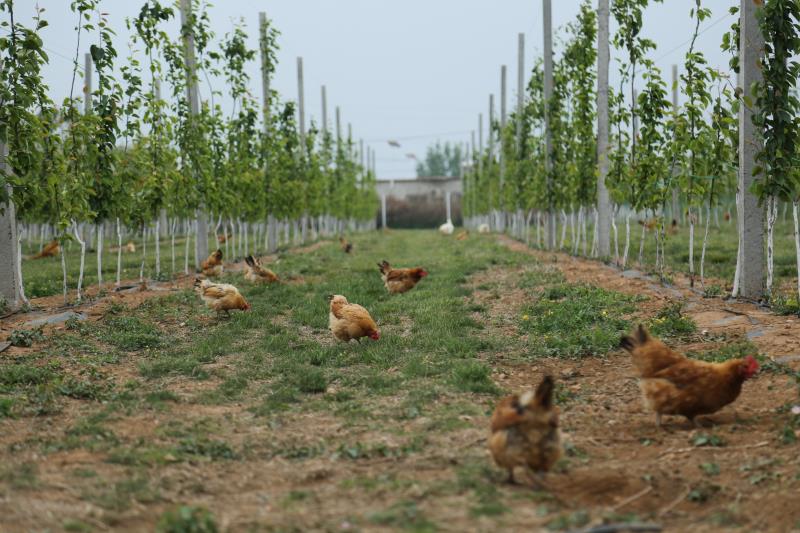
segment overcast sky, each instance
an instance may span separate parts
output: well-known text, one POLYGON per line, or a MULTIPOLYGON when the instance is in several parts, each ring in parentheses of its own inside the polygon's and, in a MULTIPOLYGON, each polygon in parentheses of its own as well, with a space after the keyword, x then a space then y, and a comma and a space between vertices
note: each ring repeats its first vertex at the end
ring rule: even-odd
MULTIPOLYGON (((319 122, 321 114, 320 85, 327 85, 330 115, 336 105, 341 106, 344 123, 352 123, 356 139, 363 139, 377 151, 378 178, 412 178, 416 164, 405 156, 408 152, 423 157, 427 145, 436 141, 467 142, 471 131, 477 128, 479 112, 487 113, 489 93, 499 94, 501 64, 509 67, 509 103, 516 92, 517 34, 526 34, 526 71, 542 53, 542 0, 219 0, 209 9, 214 32, 220 37, 231 30, 236 19, 245 19, 252 47, 257 49, 258 11, 265 11, 281 32, 279 62, 274 85, 284 99, 297 99, 296 57, 303 56, 305 67, 307 116, 319 122), (402 148, 391 148, 388 139, 399 139, 402 148)), ((682 63, 694 27, 689 14, 695 0, 666 0, 647 9, 643 33, 659 45, 653 56, 668 79, 672 63, 682 63)), ((43 31, 44 43, 51 55, 51 63, 44 72, 54 98, 59 101, 69 94, 72 66, 70 57, 75 48, 75 18, 69 11, 70 0, 37 0, 51 26, 43 31)), ((721 37, 733 20, 727 9, 740 2, 731 0, 704 0, 703 5, 712 9, 712 17, 702 25, 696 47, 705 52, 710 64, 727 70, 727 59, 720 50, 721 37)), ((101 4, 118 36, 120 56, 126 55, 128 34, 123 21, 137 14, 143 0, 104 0, 101 4)), ((553 24, 556 42, 564 35, 563 27, 577 16, 579 0, 553 0, 553 24)), ((257 63, 250 66, 253 93, 260 96, 260 77, 257 63)), ((17 2, 17 19, 26 18, 24 5, 34 6, 33 0, 17 2)), ((617 52, 612 49, 612 84, 615 77, 617 52)), ((86 52, 92 40, 84 40, 81 47, 86 52)))

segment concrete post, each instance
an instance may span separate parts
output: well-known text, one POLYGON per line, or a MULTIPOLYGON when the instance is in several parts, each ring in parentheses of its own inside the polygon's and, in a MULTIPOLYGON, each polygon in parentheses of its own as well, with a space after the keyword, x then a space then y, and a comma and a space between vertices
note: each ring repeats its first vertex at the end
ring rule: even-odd
MULTIPOLYGON (((757 165, 756 155, 761 149, 757 128, 753 120, 755 101, 753 97, 751 107, 741 105, 739 112, 739 171, 738 184, 742 215, 739 221, 739 229, 741 237, 741 249, 740 296, 750 299, 758 299, 764 296, 764 209, 759 204, 758 197, 751 192, 751 187, 758 178, 754 171, 757 165)), ((763 0, 741 0, 740 13, 740 88, 749 97, 750 88, 764 79, 758 62, 764 47, 764 39, 759 27, 756 14, 763 4, 763 0)))
MULTIPOLYGON (((18 240, 15 208, 13 203, 10 199, 11 187, 6 184, 6 192, 9 196, 9 201, 5 204, 0 204, 0 253, 0 297, 14 310, 25 301, 22 286, 21 272, 18 267, 18 240)), ((7 163, 7 146, 0 142, 0 171, 5 173, 9 171, 7 163)))
POLYGON ((602 258, 610 257, 610 239, 612 211, 606 181, 609 171, 609 66, 610 58, 609 35, 609 0, 599 0, 598 11, 598 85, 597 98, 598 120, 597 147, 599 172, 597 181, 598 239, 598 255, 602 258))
MULTIPOLYGON (((181 23, 184 46, 184 52, 187 71, 187 79, 186 96, 191 115, 196 116, 200 112, 198 82, 196 72, 196 57, 194 37, 189 27, 191 18, 192 0, 181 0, 180 4, 181 12, 181 23)), ((200 270, 200 263, 208 257, 208 235, 207 218, 205 207, 202 203, 196 211, 196 237, 195 246, 196 268, 200 270)))
POLYGON ((552 11, 551 0, 543 0, 544 58, 544 87, 545 109, 545 143, 546 147, 545 166, 547 186, 548 206, 548 225, 547 241, 549 249, 554 249, 556 245, 556 214, 553 202, 553 193, 554 189, 552 171, 552 137, 550 125, 549 106, 553 91, 553 62, 552 39, 552 11))

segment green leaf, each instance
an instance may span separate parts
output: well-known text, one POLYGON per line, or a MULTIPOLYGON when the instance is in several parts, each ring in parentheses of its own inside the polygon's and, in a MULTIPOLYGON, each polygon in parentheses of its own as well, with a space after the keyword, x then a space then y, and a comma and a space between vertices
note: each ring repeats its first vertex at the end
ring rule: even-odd
POLYGON ((103 58, 105 53, 103 49, 98 46, 94 44, 90 46, 90 54, 94 62, 100 62, 103 58))

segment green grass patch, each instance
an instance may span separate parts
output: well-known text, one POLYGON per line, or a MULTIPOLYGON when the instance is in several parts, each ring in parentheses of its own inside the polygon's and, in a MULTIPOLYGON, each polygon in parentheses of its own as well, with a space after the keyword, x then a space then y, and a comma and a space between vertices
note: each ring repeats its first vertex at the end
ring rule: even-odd
POLYGON ((648 326, 651 333, 657 337, 678 339, 688 337, 697 332, 697 325, 691 317, 686 316, 683 312, 684 306, 684 302, 673 302, 668 304, 660 310, 655 317, 648 321, 648 326))
POLYGON ((638 298, 588 285, 563 283, 543 289, 537 301, 525 308, 521 327, 529 333, 530 355, 534 357, 559 357, 574 358, 590 356, 602 356, 617 347, 620 336, 631 328, 631 323, 624 316, 635 311, 638 298))

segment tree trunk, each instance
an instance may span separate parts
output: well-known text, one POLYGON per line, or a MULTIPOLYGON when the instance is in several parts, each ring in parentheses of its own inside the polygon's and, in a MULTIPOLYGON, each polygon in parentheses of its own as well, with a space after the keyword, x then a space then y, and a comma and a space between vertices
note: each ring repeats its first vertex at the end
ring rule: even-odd
POLYGON ((614 261, 616 265, 620 264, 619 244, 618 233, 618 228, 616 222, 616 216, 618 207, 614 207, 612 210, 611 222, 613 234, 614 244, 614 261))
POLYGON ((741 277, 743 256, 743 244, 742 240, 743 232, 741 226, 740 226, 742 218, 742 204, 740 198, 740 192, 737 190, 736 197, 736 204, 738 236, 737 257, 736 266, 732 290, 731 293, 731 297, 738 297, 740 294, 741 277))
POLYGON ((161 220, 159 217, 156 221, 154 236, 155 248, 155 278, 160 279, 161 270, 160 259, 160 247, 161 225, 161 220))
POLYGON ((66 253, 65 240, 61 239, 61 257, 62 277, 62 281, 64 302, 65 306, 68 302, 68 293, 67 276, 66 253))
MULTIPOLYGON (((15 204, 9 200, 7 204, 3 205, 0 214, 0 273, 0 296, 12 309, 16 309, 20 304, 27 303, 23 289, 23 281, 21 273, 21 255, 18 244, 15 204)), ((7 171, 6 158, 6 146, 0 142, 0 171, 7 171)), ((6 191, 10 197, 12 191, 10 186, 6 184, 6 191)))
POLYGON ((687 206, 689 226, 689 241, 688 248, 689 246, 688 254, 690 281, 690 287, 694 288, 695 280, 694 249, 694 235, 695 219, 691 205, 687 206))
POLYGON ((120 221, 119 216, 116 220, 117 246, 118 244, 117 259, 116 282, 116 286, 119 287, 121 283, 122 257, 122 235, 120 221))
POLYGON ((711 215, 710 211, 710 207, 707 207, 706 218, 705 223, 704 236, 702 246, 700 264, 700 278, 701 288, 705 290, 704 268, 704 264, 706 255, 707 245, 711 215))
POLYGON ((598 124, 597 144, 598 162, 597 195, 597 211, 595 236, 597 236, 598 254, 601 258, 609 257, 610 253, 610 233, 612 222, 612 212, 609 194, 606 184, 609 168, 608 154, 609 150, 609 103, 608 99, 610 50, 609 43, 609 0, 598 0, 598 81, 597 102, 598 124))
POLYGON ((144 273, 147 254, 146 255, 147 247, 147 228, 148 227, 144 226, 142 232, 142 259, 140 271, 139 281, 142 282, 144 281, 144 273))
MULTIPOLYGON (((644 265, 644 252, 646 237, 647 230, 647 226, 643 224, 638 257, 638 263, 641 269, 644 265)), ((646 217, 645 215, 645 220, 647 220, 646 217)))
POLYGON ((184 267, 184 271, 185 275, 190 275, 189 267, 189 263, 190 245, 192 230, 192 225, 187 219, 186 224, 186 235, 185 246, 184 267))
POLYGON ((170 226, 171 250, 171 277, 174 277, 175 273, 176 265, 175 242, 175 237, 177 222, 177 218, 174 218, 170 226))
POLYGON ((625 220, 626 230, 626 236, 623 256, 621 265, 624 270, 625 266, 626 268, 629 251, 630 245, 630 224, 631 212, 627 212, 625 220))
POLYGON ((798 199, 792 202, 792 208, 794 227, 794 232, 796 252, 797 281, 798 301, 800 304, 800 222, 798 214, 798 199))
POLYGON ((96 232, 97 262, 98 287, 102 289, 103 283, 102 271, 102 267, 103 245, 104 224, 102 221, 98 223, 98 227, 96 232))
POLYGON ((778 206, 777 197, 772 196, 767 198, 767 274, 766 291, 767 295, 772 296, 772 292, 774 280, 774 229, 778 214, 778 206))
POLYGON ((80 259, 79 274, 77 286, 77 300, 79 303, 82 299, 82 286, 84 274, 85 262, 85 255, 86 247, 85 240, 81 237, 78 223, 73 220, 73 233, 80 246, 80 259))

